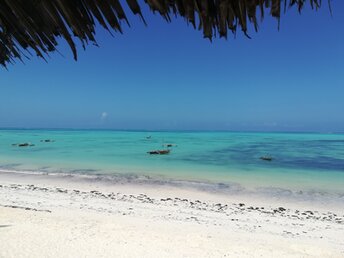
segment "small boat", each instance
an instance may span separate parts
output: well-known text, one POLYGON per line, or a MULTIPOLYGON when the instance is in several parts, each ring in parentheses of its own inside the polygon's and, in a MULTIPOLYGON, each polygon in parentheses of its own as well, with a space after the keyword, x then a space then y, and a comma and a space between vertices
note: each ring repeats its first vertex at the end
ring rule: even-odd
POLYGON ((35 146, 34 144, 28 143, 20 143, 16 145, 12 145, 15 146, 22 147, 35 146))
POLYGON ((157 150, 149 151, 146 153, 153 155, 162 155, 169 154, 170 152, 170 150, 168 149, 166 150, 157 150))
POLYGON ((167 144, 163 144, 163 146, 165 146, 169 148, 169 147, 173 147, 178 146, 176 144, 168 143, 167 144))
POLYGON ((263 156, 259 158, 262 160, 267 161, 271 161, 274 159, 270 156, 263 156))

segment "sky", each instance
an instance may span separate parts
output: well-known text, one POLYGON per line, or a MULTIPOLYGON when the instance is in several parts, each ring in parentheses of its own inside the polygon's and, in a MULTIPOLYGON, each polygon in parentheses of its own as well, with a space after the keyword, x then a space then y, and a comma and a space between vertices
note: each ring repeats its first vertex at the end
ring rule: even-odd
POLYGON ((316 12, 307 7, 300 16, 294 8, 282 15, 280 29, 275 18, 265 16, 257 34, 251 26, 249 30, 250 40, 238 31, 236 37, 229 35, 228 39, 216 38, 211 42, 204 38, 201 31, 195 30, 180 17, 174 18, 169 24, 158 15, 151 14, 147 9, 143 10, 148 26, 144 26, 139 17, 129 15, 131 29, 123 24, 124 33, 111 35, 99 27, 97 31, 97 39, 100 47, 89 45, 85 51, 79 47, 78 62, 73 60, 71 51, 62 39, 58 53, 51 54, 47 62, 34 57, 22 64, 8 65, 8 70, 0 68, 0 128, 81 128, 147 130, 207 130, 344 132, 344 0, 332 0, 333 14, 332 18, 325 0, 322 8, 316 12))

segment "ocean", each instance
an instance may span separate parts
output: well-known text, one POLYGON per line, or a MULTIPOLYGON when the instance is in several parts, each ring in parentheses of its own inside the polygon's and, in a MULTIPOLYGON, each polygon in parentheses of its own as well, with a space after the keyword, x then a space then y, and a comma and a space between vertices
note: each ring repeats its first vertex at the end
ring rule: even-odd
POLYGON ((88 175, 97 177, 116 178, 124 178, 128 180, 140 180, 164 183, 188 182, 194 185, 212 185, 219 189, 224 189, 236 191, 258 191, 267 193, 294 194, 314 196, 327 196, 344 199, 344 134, 288 133, 204 132, 168 132, 85 130, 0 130, 0 170, 73 175, 88 175), (172 144, 171 151, 169 155, 149 155, 148 151, 167 148, 164 144, 172 144), (18 143, 30 143, 35 146, 18 147, 18 143), (272 161, 261 160, 260 156, 272 156, 272 161), (52 140, 47 143, 43 140, 52 140))

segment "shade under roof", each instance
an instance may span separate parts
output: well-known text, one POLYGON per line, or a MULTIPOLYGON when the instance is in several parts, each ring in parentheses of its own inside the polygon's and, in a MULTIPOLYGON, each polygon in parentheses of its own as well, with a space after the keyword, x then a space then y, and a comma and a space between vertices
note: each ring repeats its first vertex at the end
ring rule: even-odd
POLYGON ((290 8, 297 8, 300 12, 306 3, 314 9, 320 8, 321 0, 147 0, 143 1, 131 0, 122 1, 116 0, 0 0, 0 64, 5 67, 16 60, 30 57, 34 53, 39 57, 44 58, 49 53, 57 50, 58 38, 64 38, 73 52, 74 58, 77 59, 77 48, 74 41, 78 38, 84 47, 91 42, 96 43, 95 25, 99 24, 107 30, 122 33, 122 23, 130 24, 125 11, 129 9, 136 15, 140 16, 143 22, 147 23, 141 11, 141 6, 148 5, 152 12, 160 14, 165 20, 170 21, 172 15, 185 17, 186 22, 203 31, 204 37, 212 39, 214 36, 227 37, 228 30, 234 33, 239 29, 247 36, 248 23, 252 23, 255 29, 258 30, 258 18, 263 18, 265 13, 280 19, 281 11, 290 8))

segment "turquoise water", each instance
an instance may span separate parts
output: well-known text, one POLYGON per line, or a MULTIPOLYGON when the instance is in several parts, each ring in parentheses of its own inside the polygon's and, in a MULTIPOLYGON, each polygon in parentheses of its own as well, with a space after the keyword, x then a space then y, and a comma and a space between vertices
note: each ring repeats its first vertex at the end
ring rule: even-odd
POLYGON ((74 130, 0 130, 0 169, 5 170, 32 171, 91 174, 102 175, 141 175, 169 179, 177 179, 225 184, 233 183, 247 189, 268 188, 287 189, 320 193, 334 193, 344 197, 344 134, 250 133, 224 132, 141 132, 74 130), (147 151, 163 148, 164 143, 172 143, 178 146, 172 146, 170 155, 148 155, 147 151), (259 157, 267 154, 273 156, 274 160, 270 162, 260 160, 259 157), (12 144, 30 142, 36 146, 26 147, 11 146, 12 144), (40 142, 50 138, 55 142, 40 142))

